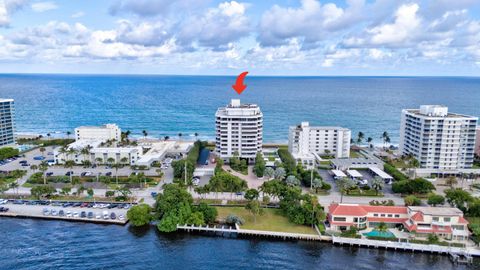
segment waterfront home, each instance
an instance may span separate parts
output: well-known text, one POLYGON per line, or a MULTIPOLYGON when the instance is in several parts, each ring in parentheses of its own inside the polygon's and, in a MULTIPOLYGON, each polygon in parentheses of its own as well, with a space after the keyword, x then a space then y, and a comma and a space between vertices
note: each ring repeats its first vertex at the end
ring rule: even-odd
POLYGON ((342 204, 334 203, 329 206, 328 214, 327 217, 330 225, 330 229, 334 231, 341 231, 348 230, 352 225, 360 229, 375 228, 379 223, 384 222, 389 227, 394 227, 402 225, 408 218, 408 212, 406 207, 402 206, 377 206, 354 204, 342 204))
POLYGON ((467 241, 470 234, 468 230, 468 222, 463 216, 463 212, 457 208, 447 207, 431 207, 409 206, 377 206, 354 204, 342 204, 334 203, 329 206, 327 217, 331 231, 345 231, 354 226, 361 230, 371 228, 375 228, 382 222, 386 224, 389 228, 403 228, 414 236, 421 237, 426 237, 430 234, 434 234, 445 239, 455 241, 467 241))
POLYGON ((418 236, 426 237, 430 234, 435 234, 446 239, 457 241, 462 241, 467 240, 470 234, 468 228, 468 221, 463 216, 463 212, 457 208, 445 207, 429 207, 409 206, 407 209, 409 218, 403 223, 406 230, 413 232, 418 236))

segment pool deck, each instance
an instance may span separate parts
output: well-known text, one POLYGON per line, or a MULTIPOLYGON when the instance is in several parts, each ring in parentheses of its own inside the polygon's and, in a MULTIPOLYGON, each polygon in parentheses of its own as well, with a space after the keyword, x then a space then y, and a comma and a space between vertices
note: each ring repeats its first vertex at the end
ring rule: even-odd
POLYGON ((128 221, 126 217, 127 209, 106 209, 90 208, 70 207, 66 207, 46 205, 28 205, 6 204, 1 205, 1 206, 9 208, 9 212, 0 212, 0 217, 21 218, 34 218, 56 220, 60 220, 78 222, 99 223, 104 224, 108 224, 125 225, 128 221), (58 211, 62 209, 65 213, 68 211, 72 212, 72 215, 75 212, 81 213, 83 211, 87 212, 92 212, 94 216, 93 218, 72 217, 60 216, 43 215, 43 209, 45 208, 58 211), (110 219, 99 219, 95 218, 95 214, 100 214, 103 218, 103 212, 108 210, 108 213, 114 212, 117 216, 122 215, 126 216, 124 220, 119 220, 118 218, 114 220, 110 219))

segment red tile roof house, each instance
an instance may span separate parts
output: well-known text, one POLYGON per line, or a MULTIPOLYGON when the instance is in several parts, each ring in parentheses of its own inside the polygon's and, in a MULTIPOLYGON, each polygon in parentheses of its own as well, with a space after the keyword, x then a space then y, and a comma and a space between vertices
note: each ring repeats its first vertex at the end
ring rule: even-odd
POLYGON ((404 222, 404 226, 408 231, 413 232, 418 236, 426 237, 432 233, 449 240, 456 241, 463 241, 468 240, 470 233, 467 226, 468 222, 463 216, 463 212, 457 208, 445 207, 429 207, 407 206, 409 219, 404 222))
POLYGON ((327 218, 330 224, 330 230, 337 231, 348 230, 350 226, 354 226, 360 229, 375 228, 381 222, 386 223, 388 227, 392 228, 401 225, 407 230, 414 233, 418 236, 425 237, 432 233, 449 240, 460 241, 467 240, 469 235, 468 226, 468 221, 463 216, 463 212, 457 208, 443 207, 434 207, 376 206, 353 204, 340 204, 336 203, 330 205, 328 211, 327 218))
POLYGON ((327 217, 330 224, 330 229, 334 231, 341 231, 349 229, 351 225, 360 229, 373 228, 382 222, 386 223, 388 227, 394 227, 398 225, 402 225, 408 218, 408 212, 406 207, 400 206, 376 206, 353 204, 330 204, 327 217))

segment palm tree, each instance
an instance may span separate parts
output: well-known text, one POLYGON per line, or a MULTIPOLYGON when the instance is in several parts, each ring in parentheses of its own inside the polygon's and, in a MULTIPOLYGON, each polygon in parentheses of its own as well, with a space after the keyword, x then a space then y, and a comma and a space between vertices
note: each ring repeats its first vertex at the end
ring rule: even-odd
POLYGON ((182 133, 178 133, 179 140, 180 142, 183 135, 182 133))
POLYGON ((275 173, 274 169, 271 167, 267 167, 264 172, 264 176, 266 176, 268 180, 274 177, 275 173))
POLYGON ((46 172, 48 169, 48 163, 46 161, 42 161, 39 166, 39 170, 42 172, 44 180, 44 184, 46 185, 47 184, 46 177, 46 172))
POLYGON ((18 194, 18 189, 19 185, 16 181, 14 182, 13 182, 9 184, 9 188, 13 189, 13 191, 14 189, 17 196, 18 194))
POLYGON ((356 186, 355 182, 351 178, 345 177, 339 180, 338 180, 337 184, 341 193, 341 202, 343 202, 343 196, 345 192, 348 195, 351 189, 356 186))
POLYGON ((450 186, 451 189, 453 189, 453 188, 458 182, 455 176, 452 176, 446 179, 446 184, 450 186))
POLYGON ((275 179, 282 180, 283 180, 283 177, 284 179, 286 173, 284 168, 280 167, 276 169, 274 175, 275 179))
POLYGON ((80 152, 83 156, 83 160, 86 161, 87 161, 87 157, 88 157, 88 161, 90 161, 90 153, 91 147, 92 146, 88 145, 86 146, 80 150, 80 152))
POLYGON ((128 164, 129 159, 126 157, 124 157, 120 159, 120 162, 123 164, 128 164))
POLYGON ((358 131, 357 139, 357 143, 360 144, 364 138, 364 133, 360 131, 359 133, 358 131))
POLYGON ((95 157, 95 162, 99 164, 101 164, 103 161, 103 159, 99 157, 97 157, 96 159, 95 157))
POLYGON ((383 190, 384 186, 384 180, 377 176, 372 180, 372 188, 376 191, 376 195, 378 195, 378 191, 381 190, 383 190))
POLYGON ((196 132, 194 133, 195 139, 196 142, 198 139, 199 134, 196 132))
POLYGON ((39 150, 40 151, 42 156, 45 154, 43 153, 47 150, 43 147, 40 147, 39 150))
POLYGON ((381 138, 383 139, 384 147, 385 148, 386 143, 388 136, 389 138, 389 133, 388 135, 387 131, 384 131, 382 134, 381 138))
POLYGON ((70 155, 75 155, 77 154, 77 150, 73 148, 69 148, 67 152, 67 159, 71 160, 69 159, 74 160, 70 158, 72 156, 70 155))
POLYGON ((319 178, 315 178, 312 183, 312 188, 315 189, 315 192, 319 192, 317 191, 322 188, 323 184, 323 181, 319 178))
POLYGON ((168 136, 164 136, 164 139, 165 141, 169 140, 170 137, 168 136))
POLYGON ((30 167, 30 168, 34 173, 38 168, 38 166, 34 164, 33 163, 30 167))
POLYGON ((48 140, 50 140, 51 134, 49 133, 47 133, 48 140))
POLYGON ((143 130, 142 133, 144 137, 145 140, 148 134, 146 130, 143 130))
POLYGON ((70 139, 71 131, 67 131, 66 134, 67 135, 67 139, 70 139))
POLYGON ((287 185, 292 186, 298 186, 300 185, 300 181, 293 175, 289 175, 286 179, 286 181, 285 179, 287 185))
POLYGON ((369 144, 370 148, 372 148, 372 144, 370 143, 374 140, 370 137, 367 138, 367 143, 369 144))
MULTIPOLYGON (((74 167, 75 163, 73 160, 67 160, 64 165, 65 168, 69 168, 70 169, 74 167)), ((73 174, 71 173, 69 174, 70 180, 71 184, 72 182, 73 174)))

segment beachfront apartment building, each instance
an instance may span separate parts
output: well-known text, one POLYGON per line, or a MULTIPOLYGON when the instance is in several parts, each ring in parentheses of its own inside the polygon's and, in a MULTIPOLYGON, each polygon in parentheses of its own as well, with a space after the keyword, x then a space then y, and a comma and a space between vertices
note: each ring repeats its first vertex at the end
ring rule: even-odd
POLYGON ((115 124, 106 124, 99 126, 83 126, 75 128, 75 138, 78 142, 78 140, 94 140, 103 141, 112 140, 121 141, 121 129, 115 124))
POLYGON ((0 99, 0 147, 6 146, 10 146, 15 145, 16 141, 15 140, 15 118, 14 99, 0 99))
POLYGON ((216 142, 215 151, 218 156, 227 162, 235 153, 241 158, 246 159, 249 163, 254 161, 257 153, 262 151, 263 135, 263 115, 258 105, 254 104, 241 104, 240 99, 232 99, 230 104, 224 107, 219 107, 215 114, 216 120, 216 142))
POLYGON ((475 154, 480 157, 480 126, 477 126, 476 129, 476 135, 475 150, 475 154))
POLYGON ((457 208, 447 207, 430 207, 408 206, 378 206, 355 204, 344 204, 334 203, 329 206, 327 217, 329 225, 329 230, 336 231, 344 231, 353 226, 361 230, 370 228, 374 229, 382 222, 386 224, 388 228, 403 228, 407 231, 421 237, 426 237, 430 234, 435 234, 440 237, 450 240, 457 241, 464 241, 468 239, 469 233, 467 226, 468 222, 463 216, 463 212, 457 208))
POLYGON ((350 155, 350 150, 351 132, 349 129, 340 127, 318 126, 310 126, 308 122, 303 122, 299 125, 289 127, 288 146, 289 151, 296 160, 303 163, 305 166, 310 167, 314 165, 316 158, 321 155, 330 154, 338 158, 348 158, 350 155))
POLYGON ((438 169, 444 171, 468 168, 472 167, 474 156, 474 148, 476 133, 477 117, 448 112, 448 107, 437 105, 423 105, 418 109, 402 109, 399 150, 402 155, 411 155, 419 161, 421 168, 434 169, 438 169))

